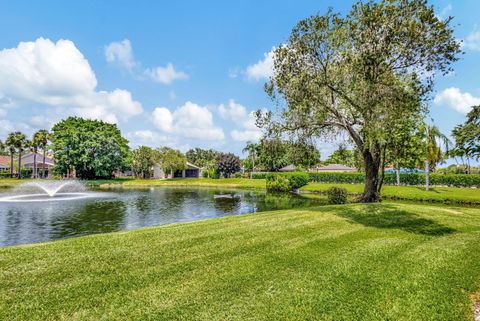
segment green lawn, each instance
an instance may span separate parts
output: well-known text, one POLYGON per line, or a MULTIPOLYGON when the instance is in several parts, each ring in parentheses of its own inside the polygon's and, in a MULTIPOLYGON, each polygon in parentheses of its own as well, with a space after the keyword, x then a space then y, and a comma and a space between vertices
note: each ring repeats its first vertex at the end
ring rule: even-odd
POLYGON ((95 235, 42 244, 0 248, 0 320, 472 320, 471 294, 480 289, 480 208, 387 204, 362 205, 357 204, 271 212, 164 226, 120 233, 95 235))

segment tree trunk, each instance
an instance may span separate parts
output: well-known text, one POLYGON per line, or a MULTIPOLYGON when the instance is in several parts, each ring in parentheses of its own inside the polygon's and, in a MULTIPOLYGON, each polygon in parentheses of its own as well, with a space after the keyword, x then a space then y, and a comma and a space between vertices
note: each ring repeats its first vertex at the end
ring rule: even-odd
POLYGON ((42 167, 43 165, 42 170, 42 178, 45 178, 45 167, 46 159, 45 161, 46 155, 46 153, 44 149, 43 152, 43 160, 42 167))
POLYGON ((364 150, 363 154, 365 166, 365 184, 364 191, 360 199, 361 202, 369 203, 376 202, 380 202, 379 183, 379 155, 372 156, 371 152, 368 150, 364 150))
POLYGON ((34 162, 33 167, 32 178, 37 178, 37 161, 36 163, 37 157, 37 151, 35 147, 34 152, 34 162))
POLYGON ((429 171, 430 171, 429 167, 430 165, 428 160, 426 161, 425 162, 425 181, 426 191, 429 191, 429 183, 430 185, 429 178, 429 171))
POLYGON ((400 186, 400 169, 398 164, 398 162, 395 170, 396 174, 396 185, 399 186, 400 186))
POLYGON ((18 179, 21 179, 21 157, 22 153, 20 150, 18 160, 18 171, 17 175, 18 179))
POLYGON ((10 154, 10 178, 13 178, 14 176, 14 156, 13 152, 11 153, 10 154))

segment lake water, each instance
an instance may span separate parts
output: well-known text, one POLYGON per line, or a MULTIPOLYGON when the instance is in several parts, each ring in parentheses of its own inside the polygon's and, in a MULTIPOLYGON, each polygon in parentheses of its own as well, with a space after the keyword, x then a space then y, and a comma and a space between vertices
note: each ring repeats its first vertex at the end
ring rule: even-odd
POLYGON ((64 200, 37 202, 6 202, 0 203, 0 246, 5 246, 62 239, 77 236, 134 229, 143 227, 182 222, 280 209, 295 208, 322 204, 321 200, 291 194, 279 195, 255 191, 227 190, 222 190, 207 188, 194 188, 162 187, 146 189, 122 189, 96 192, 94 197, 72 200, 64 200), (217 197, 224 194, 228 197, 217 197))

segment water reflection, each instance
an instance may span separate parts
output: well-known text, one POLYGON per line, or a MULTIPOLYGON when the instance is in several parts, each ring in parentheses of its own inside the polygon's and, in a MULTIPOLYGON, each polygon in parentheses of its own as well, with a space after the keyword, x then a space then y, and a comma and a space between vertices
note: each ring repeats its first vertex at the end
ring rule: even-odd
POLYGON ((237 215, 262 211, 317 205, 322 201, 289 194, 268 194, 251 191, 229 191, 201 188, 173 188, 165 187, 152 189, 129 189, 106 192, 109 197, 54 202, 36 203, 0 203, 0 245, 4 246, 17 244, 39 242, 91 234, 117 231, 164 224, 233 215, 237 215), (215 194, 231 194, 231 198, 214 198, 215 194))

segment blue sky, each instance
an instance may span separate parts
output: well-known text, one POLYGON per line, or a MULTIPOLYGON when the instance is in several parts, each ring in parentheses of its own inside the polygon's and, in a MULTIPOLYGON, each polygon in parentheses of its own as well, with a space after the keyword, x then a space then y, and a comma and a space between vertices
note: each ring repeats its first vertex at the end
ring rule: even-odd
MULTIPOLYGON (((352 5, 349 1, 124 1, 0 1, 0 87, 0 140, 11 130, 21 130, 29 134, 40 128, 47 128, 60 119, 73 114, 116 122, 133 146, 144 144, 154 147, 165 145, 175 146, 185 150, 196 146, 213 148, 240 153, 246 141, 258 138, 260 133, 254 126, 250 112, 259 109, 273 109, 274 105, 263 91, 263 85, 269 72, 269 51, 275 46, 285 41, 296 22, 315 13, 324 13, 330 5, 337 11, 344 12, 352 5)), ((480 2, 472 0, 458 1, 439 1, 431 1, 440 16, 454 15, 457 38, 464 40, 465 55, 455 66, 455 73, 437 80, 436 90, 432 96, 431 117, 446 134, 457 124, 463 122, 470 105, 480 103, 480 59, 480 29, 478 17, 480 2)), ((319 143, 323 159, 335 148, 337 143, 319 143)))

